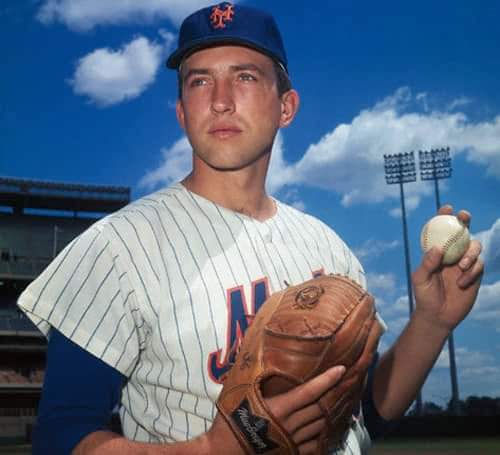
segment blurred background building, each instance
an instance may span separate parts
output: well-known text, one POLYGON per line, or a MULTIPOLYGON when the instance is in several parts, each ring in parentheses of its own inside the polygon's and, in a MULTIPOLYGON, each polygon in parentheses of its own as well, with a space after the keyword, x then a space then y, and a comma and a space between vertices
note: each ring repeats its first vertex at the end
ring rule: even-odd
POLYGON ((0 440, 25 438, 29 440, 36 413, 44 376, 46 340, 33 323, 20 312, 16 305, 17 298, 30 282, 34 280, 60 251, 78 235, 100 218, 126 205, 130 200, 130 189, 126 187, 84 185, 0 177, 0 440))

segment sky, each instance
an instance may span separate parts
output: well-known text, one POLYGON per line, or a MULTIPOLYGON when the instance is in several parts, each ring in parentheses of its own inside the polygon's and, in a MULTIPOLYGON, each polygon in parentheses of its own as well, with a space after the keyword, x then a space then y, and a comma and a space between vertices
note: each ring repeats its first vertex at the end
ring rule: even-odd
MULTIPOLYGON (((285 40, 292 82, 302 98, 299 113, 291 126, 278 132, 267 182, 270 194, 323 220, 337 232, 357 254, 365 267, 369 289, 376 297, 377 306, 389 327, 381 342, 382 351, 392 344, 409 318, 399 186, 384 183, 384 154, 415 152, 418 162, 418 151, 449 147, 452 160, 452 178, 439 181, 441 201, 472 212, 471 236, 482 241, 486 270, 476 306, 454 333, 460 398, 472 395, 500 396, 500 116, 499 1, 454 0, 407 2, 336 1, 308 2, 241 0, 237 3, 263 8, 274 15, 285 40)), ((0 7, 0 176, 89 184, 129 185, 134 200, 184 177, 190 171, 190 146, 175 118, 176 74, 164 67, 165 58, 175 47, 180 22, 188 13, 213 3, 199 0, 2 0, 0 7)), ((404 186, 412 270, 418 266, 422 255, 419 244, 420 228, 436 213, 433 183, 419 180, 404 186)), ((423 399, 445 407, 451 395, 448 352, 445 347, 423 389, 423 399)))

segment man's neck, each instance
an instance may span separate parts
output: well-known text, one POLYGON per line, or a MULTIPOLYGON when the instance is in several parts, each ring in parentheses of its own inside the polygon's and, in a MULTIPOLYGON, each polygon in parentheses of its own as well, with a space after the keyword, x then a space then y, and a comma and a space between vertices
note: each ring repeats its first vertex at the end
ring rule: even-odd
POLYGON ((265 187, 265 176, 250 175, 248 172, 240 171, 228 171, 222 172, 216 171, 210 172, 210 176, 194 172, 189 175, 181 182, 185 188, 223 207, 246 215, 260 221, 265 221, 274 215, 276 211, 275 201, 266 194, 265 187))

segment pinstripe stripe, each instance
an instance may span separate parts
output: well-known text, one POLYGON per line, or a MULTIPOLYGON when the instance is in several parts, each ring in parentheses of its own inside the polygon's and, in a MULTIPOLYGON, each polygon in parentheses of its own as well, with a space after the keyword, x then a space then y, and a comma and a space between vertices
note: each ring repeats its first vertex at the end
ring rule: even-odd
MULTIPOLYGON (((127 346, 129 342, 134 334, 134 330, 129 333, 129 335, 125 341, 125 343, 121 354, 119 358, 117 359, 116 364, 117 365, 119 365, 123 356, 127 350, 127 346)), ((107 347, 106 348, 107 350, 107 347)))
POLYGON ((116 235, 120 240, 123 246, 127 251, 129 255, 129 259, 135 270, 137 276, 141 282, 144 292, 148 301, 149 307, 156 317, 159 317, 151 301, 142 277, 142 274, 140 273, 134 260, 134 257, 131 252, 128 246, 127 242, 125 242, 121 235, 117 230, 113 223, 109 223, 110 227, 112 228, 116 235))
MULTIPOLYGON (((203 359, 205 358, 203 349, 198 329, 198 325, 196 320, 193 302, 192 294, 189 287, 185 276, 182 272, 182 268, 177 255, 174 248, 173 252, 176 259, 179 270, 189 295, 189 302, 191 311, 192 319, 200 351, 200 371, 204 371, 204 364, 203 359)), ((188 243, 184 233, 178 224, 177 220, 176 220, 168 206, 163 202, 164 206, 169 213, 180 232, 187 245, 188 243)), ((208 391, 205 377, 206 376, 202 375, 203 384, 205 392, 208 396, 208 391)), ((189 373, 189 367, 188 370, 189 373)))
MULTIPOLYGON (((186 441, 189 437, 189 432, 190 434, 189 427, 189 421, 187 415, 187 413, 184 413, 185 421, 185 430, 186 428, 185 435, 185 436, 186 441)), ((181 394, 179 399, 178 408, 181 409, 182 409, 181 403, 182 403, 183 394, 181 394)))
MULTIPOLYGON (((157 359, 157 365, 160 365, 159 372, 157 378, 157 384, 159 379, 162 375, 164 367, 164 359, 159 355, 157 353, 154 348, 154 343, 151 343, 151 352, 157 359)), ((168 354, 168 349, 164 346, 163 346, 166 356, 172 364, 172 360, 168 354)), ((148 378, 149 374, 153 371, 154 365, 151 359, 149 359, 152 365, 152 367, 146 375, 146 381, 148 378)), ((156 404, 156 412, 161 413, 161 411, 158 401, 156 404)), ((157 322, 158 330, 162 331, 159 325, 159 319, 157 322)), ((163 339, 159 338, 162 343, 164 343, 163 339)))
MULTIPOLYGON (((263 237, 261 231, 260 231, 258 222, 252 219, 253 220, 251 220, 260 239, 261 243, 267 254, 270 261, 271 260, 272 262, 272 257, 273 257, 269 252, 269 250, 267 246, 267 243, 263 237)), ((276 255, 279 259, 283 268, 286 272, 288 281, 292 281, 290 273, 279 251, 280 250, 275 249, 276 251, 276 255)), ((281 277, 279 277, 278 281, 281 281, 281 277)))
MULTIPOLYGON (((53 271, 51 275, 47 278, 44 285, 39 293, 37 298, 32 307, 32 311, 34 314, 36 309, 46 289, 52 281, 53 277, 58 273, 63 264, 72 251, 77 242, 75 239, 69 246, 67 250, 65 250, 64 255, 53 271)), ((98 237, 98 232, 96 234, 87 251, 88 251, 98 237)))
MULTIPOLYGON (((217 240, 220 250, 225 260, 234 282, 236 285, 237 281, 236 276, 231 263, 228 258, 226 253, 224 249, 219 235, 214 225, 213 220, 211 220, 203 208, 196 199, 193 194, 189 193, 189 196, 192 202, 196 205, 199 212, 203 214, 207 222, 211 228, 214 235, 217 240)), ((217 276, 219 282, 221 286, 222 292, 224 296, 225 292, 223 287, 222 282, 216 267, 214 266, 217 276)), ((245 271, 247 275, 248 280, 250 281, 250 276, 247 268, 245 266, 245 271)), ((201 234, 198 229, 196 225, 195 226, 201 237, 201 234)), ((213 264, 213 261, 211 257, 210 259, 213 264)), ((230 231, 228 227, 229 233, 230 231)))
POLYGON ((86 349, 98 330, 101 326, 113 304, 115 300, 120 294, 120 290, 117 290, 113 297, 111 299, 103 315, 100 319, 98 323, 91 334, 90 335, 88 340, 84 347, 86 349))
MULTIPOLYGON (((105 357, 108 349, 111 345, 120 328, 121 322, 126 318, 127 314, 125 313, 124 313, 119 320, 117 326, 116 324, 115 329, 110 338, 108 343, 105 347, 101 354, 101 357, 105 357)), ((131 331, 129 336, 127 339, 127 341, 134 332, 132 331, 131 331)), ((125 349, 122 350, 122 356, 125 351, 125 349)))
MULTIPOLYGON (((148 407, 148 403, 147 392, 144 386, 141 382, 137 381, 128 381, 127 386, 127 391, 129 392, 128 399, 129 397, 130 409, 136 408, 131 404, 136 402, 130 399, 130 388, 134 388, 138 394, 142 396, 144 401, 144 409, 140 412, 143 414, 145 413, 148 407)), ((139 357, 139 360, 137 364, 137 370, 140 370, 142 366, 145 362, 143 357, 139 357)), ((137 407, 140 405, 137 403, 137 407)), ((132 419, 135 421, 137 419, 132 419)))
MULTIPOLYGON (((252 237, 248 231, 246 224, 242 218, 242 217, 235 215, 235 216, 240 222, 243 228, 252 247, 255 257, 260 265, 261 269, 265 274, 269 275, 267 268, 264 263, 261 259, 259 254, 256 249, 254 241, 252 237)), ((233 239, 239 254, 242 259, 245 257, 242 252, 237 242, 233 232, 230 227, 226 219, 223 215, 218 206, 214 204, 221 218, 226 225, 233 239)), ((274 262, 268 258, 268 263, 272 264, 276 278, 276 283, 280 283, 279 275, 274 265, 274 262)), ((244 260, 243 263, 246 270, 246 264, 244 260)))
POLYGON ((96 291, 95 291, 94 295, 80 317, 69 337, 69 339, 73 337, 77 329, 93 304, 96 298, 104 284, 108 279, 109 276, 114 269, 114 264, 108 271, 102 280, 97 287, 96 291))
POLYGON ((305 239, 304 235, 300 234, 302 230, 304 233, 308 233, 309 237, 312 242, 316 247, 318 254, 318 258, 322 258, 322 252, 320 247, 316 239, 317 235, 311 234, 310 231, 305 231, 304 227, 307 226, 310 228, 313 228, 310 223, 307 216, 302 217, 300 224, 297 217, 297 213, 293 209, 285 210, 285 215, 288 219, 289 223, 294 226, 295 230, 304 242, 305 245, 309 245, 311 242, 305 239))
MULTIPOLYGON (((285 227, 288 231, 289 235, 286 240, 285 238, 281 230, 280 230, 278 222, 273 218, 273 222, 276 227, 276 229, 279 233, 282 240, 283 245, 287 246, 288 244, 287 240, 291 240, 294 244, 295 248, 301 255, 307 264, 310 270, 313 271, 313 267, 308 259, 307 255, 299 248, 294 236, 289 227, 285 223, 285 227)), ((294 257, 293 253, 289 250, 295 265, 298 272, 302 277, 302 280, 305 281, 306 277, 301 270, 294 257)))
MULTIPOLYGON (((97 238, 97 234, 81 257, 76 266, 73 270, 69 278, 66 282, 61 291, 56 299, 54 304, 47 318, 50 319, 57 307, 61 297, 64 293, 67 288, 68 288, 69 284, 74 277, 81 264, 95 242, 97 238)), ((41 292, 39 297, 33 308, 34 311, 41 297, 41 292)), ((55 275, 55 272, 49 279, 48 281, 52 281, 52 279, 55 275)), ((47 287, 46 285, 44 291, 47 287)))
MULTIPOLYGON (((124 218, 130 225, 133 229, 136 236, 137 240, 141 247, 145 257, 149 265, 152 272, 155 276, 158 282, 160 281, 159 277, 153 265, 152 265, 150 256, 147 252, 141 240, 141 237, 137 231, 137 230, 135 226, 125 214, 124 218)), ((137 210, 137 212, 144 216, 140 210, 137 210)), ((152 231, 153 235, 156 239, 153 228, 152 231)))
MULTIPOLYGON (((184 367, 187 372, 186 379, 186 390, 192 394, 189 383, 189 374, 188 363, 184 347, 182 342, 183 338, 180 331, 179 321, 174 297, 172 293, 173 288, 168 271, 168 269, 165 263, 162 254, 162 262, 164 269, 165 274, 168 284, 168 288, 171 300, 173 303, 172 307, 173 311, 177 334, 177 338, 184 362, 184 367)), ((156 207, 152 207, 158 217, 159 223, 164 233, 165 238, 174 253, 174 248, 169 237, 168 236, 162 219, 156 207)), ((176 364, 172 362, 172 368, 170 374, 170 383, 173 384, 173 372, 176 364)))
MULTIPOLYGON (((137 209, 136 213, 140 214, 147 222, 151 230, 152 235, 157 245, 158 251, 161 251, 161 246, 155 231, 149 219, 141 210, 137 209)), ((175 364, 169 354, 166 346, 167 342, 163 337, 164 332, 161 329, 158 318, 157 322, 158 330, 165 354, 169 360, 171 365, 175 364)), ((139 238, 137 230, 134 225, 134 229, 145 255, 152 270, 153 270, 158 282, 161 281, 152 264, 149 256, 139 238)), ((156 383, 160 383, 160 378, 163 374, 164 366, 161 356, 159 356, 152 350, 153 354, 157 357, 159 362, 157 363, 160 367, 156 379, 156 383)), ((161 408, 158 398, 156 401, 157 416, 153 421, 153 428, 156 428, 156 425, 161 416, 161 408)), ((146 374, 146 380, 149 381, 149 376, 155 367, 151 361, 151 369, 146 374)), ((155 389, 154 396, 157 397, 158 388, 156 386, 155 389)), ((135 207, 139 207, 141 205, 137 203, 135 207)), ((126 220, 132 225, 129 219, 126 220)))
MULTIPOLYGON (((217 211, 220 218, 226 227, 231 236, 238 251, 239 257, 242 261, 243 267, 248 278, 250 281, 250 274, 247 265, 246 261, 244 260, 245 256, 242 253, 236 238, 227 220, 223 215, 219 207, 215 204, 213 204, 217 211)), ((242 220, 240 220, 245 230, 253 247, 253 242, 251 242, 251 239, 246 230, 246 227, 242 220)), ((258 255, 254 246, 254 252, 257 259, 258 255)), ((236 282, 233 270, 232 272, 236 282)), ((264 270, 261 265, 261 269, 264 270)))
POLYGON ((168 405, 168 398, 171 391, 171 388, 168 388, 167 391, 164 403, 165 404, 164 409, 166 409, 168 412, 170 420, 170 425, 167 425, 169 438, 173 439, 172 437, 172 433, 171 433, 174 420, 169 406, 168 405))
POLYGON ((346 248, 344 246, 343 250, 344 256, 346 260, 346 264, 348 267, 347 273, 350 275, 351 275, 352 265, 352 258, 350 254, 348 254, 348 252, 346 248))
MULTIPOLYGON (((78 296, 80 292, 87 282, 89 278, 92 274, 97 263, 107 247, 108 243, 107 243, 96 256, 92 265, 89 269, 88 272, 76 293, 71 300, 68 305, 61 321, 60 322, 60 326, 62 326, 74 302, 78 296)), ((56 306, 59 301, 60 297, 63 294, 61 293, 49 316, 49 320, 56 306)))
MULTIPOLYGON (((139 429, 139 425, 137 423, 135 419, 134 420, 130 414, 129 415, 130 419, 132 423, 135 427, 133 439, 135 440, 137 438, 137 434, 139 429)), ((130 394, 129 396, 129 403, 133 403, 132 402, 130 399, 130 394)))
MULTIPOLYGON (((219 345, 217 337, 217 332, 214 320, 213 312, 213 308, 212 297, 210 292, 198 261, 189 243, 186 238, 186 243, 194 263, 195 263, 206 293, 208 297, 209 305, 209 310, 213 333, 217 348, 219 350, 219 345)), ((194 227, 198 234, 205 251, 216 274, 217 274, 216 268, 214 266, 213 261, 209 254, 207 246, 201 234, 189 212, 179 200, 176 195, 176 198, 180 206, 182 207, 186 214, 192 222, 194 227)), ((219 283, 221 287, 222 293, 222 297, 224 294, 220 280, 218 275, 217 275, 219 283)))
POLYGON ((334 249, 332 245, 330 236, 327 235, 326 231, 326 227, 323 225, 321 226, 323 234, 329 246, 330 258, 332 265, 332 271, 333 271, 337 270, 336 259, 333 253, 334 249))

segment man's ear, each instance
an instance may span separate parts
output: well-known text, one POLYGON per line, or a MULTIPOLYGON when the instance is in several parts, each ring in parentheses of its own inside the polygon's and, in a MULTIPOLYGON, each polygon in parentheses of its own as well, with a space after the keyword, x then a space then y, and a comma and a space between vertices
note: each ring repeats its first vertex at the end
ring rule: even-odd
POLYGON ((182 102, 179 98, 176 103, 176 113, 177 119, 181 127, 181 128, 185 129, 185 120, 184 111, 183 107, 182 102))
POLYGON ((283 94, 281 98, 282 108, 280 123, 280 127, 287 127, 293 120, 298 110, 300 101, 299 96, 297 90, 291 89, 283 94))

